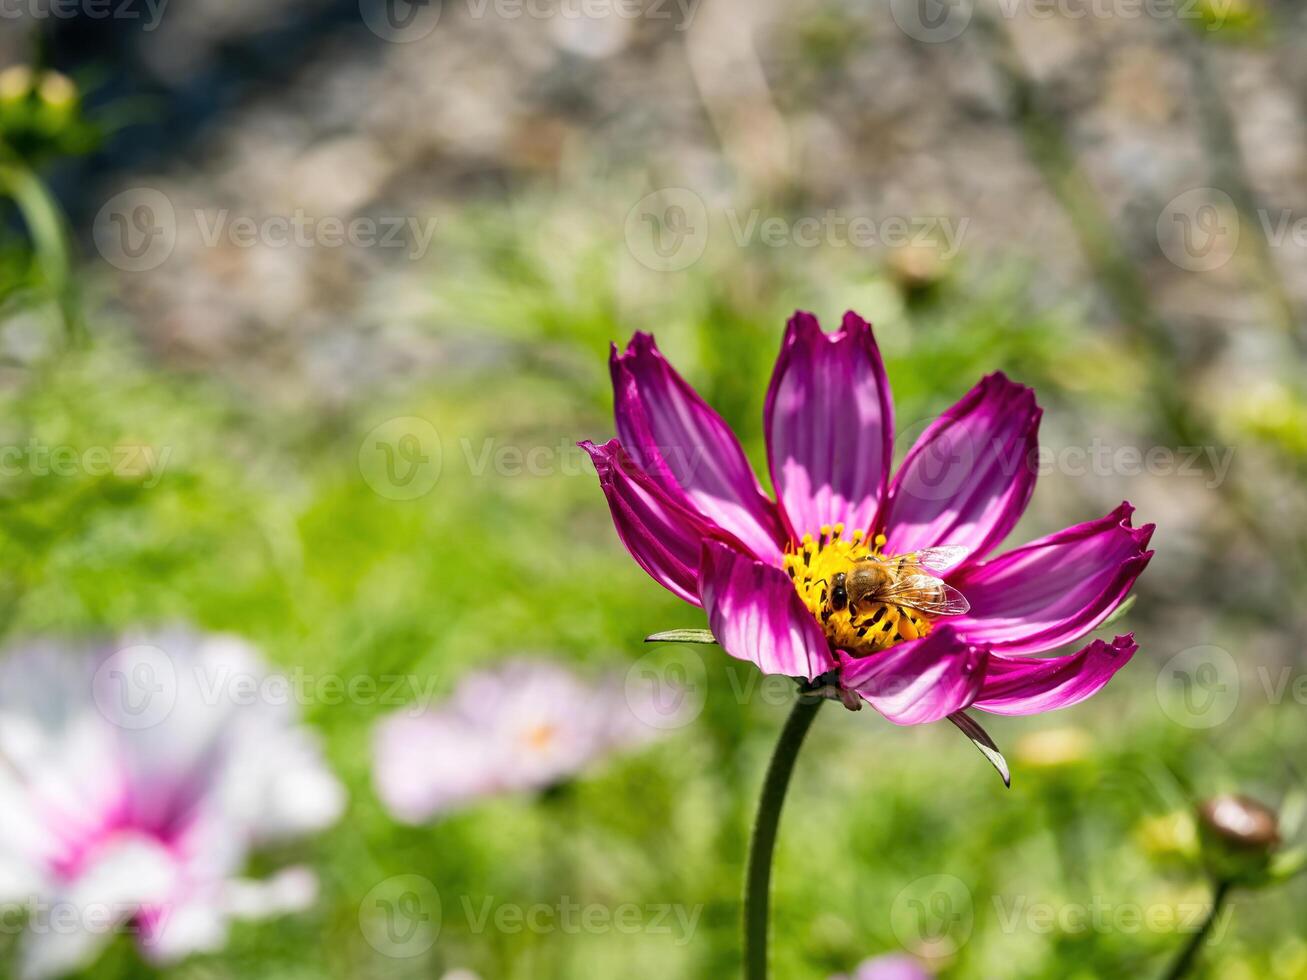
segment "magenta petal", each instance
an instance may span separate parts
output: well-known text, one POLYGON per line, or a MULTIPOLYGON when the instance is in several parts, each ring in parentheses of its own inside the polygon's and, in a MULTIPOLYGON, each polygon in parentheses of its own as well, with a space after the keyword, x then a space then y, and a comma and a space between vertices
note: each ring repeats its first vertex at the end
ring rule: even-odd
POLYGON ((723 420, 671 366, 659 352, 651 335, 637 332, 623 354, 614 347, 610 361, 618 435, 632 459, 673 497, 681 500, 744 543, 758 557, 779 566, 785 536, 775 504, 764 494, 737 438, 723 420))
POLYGON ((1029 653, 1042 652, 1072 642, 1096 627, 1120 604, 1153 554, 1145 549, 1155 526, 1131 527, 1132 506, 1125 503, 1102 519, 1074 526, 976 565, 965 567, 952 582, 971 603, 970 613, 950 621, 971 641, 989 643, 996 651, 1029 653))
POLYGON ((997 373, 983 378, 975 387, 927 428, 909 451, 890 488, 884 523, 888 553, 899 554, 933 546, 958 546, 981 558, 1010 532, 1024 512, 1035 484, 1040 412, 1032 390, 997 373))
POLYGON ((1001 715, 1027 715, 1066 707, 1083 701, 1102 689, 1117 671, 1129 661, 1138 648, 1131 634, 1115 637, 1111 644, 1098 639, 1077 652, 1063 656, 1044 658, 991 655, 983 687, 973 707, 1001 715))
POLYGON ((841 330, 824 335, 814 315, 799 311, 790 319, 766 400, 765 419, 771 476, 786 517, 796 540, 806 533, 817 535, 822 525, 843 523, 850 529, 870 530, 886 488, 893 442, 893 413, 889 382, 870 326, 854 313, 846 313, 841 330))
POLYGON ((924 638, 902 643, 883 652, 858 659, 841 653, 840 682, 842 687, 855 691, 890 721, 900 725, 913 725, 937 721, 970 705, 981 689, 988 653, 983 647, 971 644, 949 623, 943 623, 924 638))
POLYGON ((809 610, 804 606, 787 575, 777 568, 755 561, 718 542, 705 543, 701 557, 700 592, 711 630, 723 648, 733 657, 755 663, 764 673, 813 679, 835 667, 826 637, 809 610))
POLYGON ((704 540, 718 531, 696 513, 670 497, 648 476, 637 467, 616 439, 601 447, 587 441, 580 444, 591 456, 599 476, 601 487, 607 499, 618 535, 638 564, 656 581, 679 597, 696 605, 700 604, 698 587, 700 556, 704 540))

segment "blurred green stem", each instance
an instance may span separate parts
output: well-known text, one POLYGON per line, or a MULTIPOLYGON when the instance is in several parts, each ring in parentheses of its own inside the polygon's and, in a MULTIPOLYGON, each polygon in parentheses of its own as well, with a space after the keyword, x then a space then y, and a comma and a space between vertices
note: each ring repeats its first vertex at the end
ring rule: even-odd
POLYGON ((824 699, 805 693, 800 693, 776 745, 766 775, 750 844, 744 902, 745 936, 745 980, 766 980, 768 965, 769 894, 772 859, 781 811, 791 775, 805 737, 824 699))
POLYGON ((62 213, 43 182, 27 166, 13 159, 0 160, 0 193, 11 198, 19 209, 32 240, 34 252, 44 281, 56 305, 67 342, 72 343, 81 338, 81 323, 74 293, 69 246, 62 213))
POLYGON ((1049 787, 1045 801, 1045 815, 1053 837, 1064 883, 1069 890, 1079 892, 1085 884, 1087 862, 1084 856, 1086 852, 1074 799, 1066 786, 1059 783, 1049 787))
POLYGON ((1229 881, 1217 881, 1214 886, 1212 904, 1207 917, 1200 928, 1193 934, 1166 974, 1164 980, 1179 980, 1188 975, 1197 959, 1199 950, 1221 912, 1232 886, 1229 881))

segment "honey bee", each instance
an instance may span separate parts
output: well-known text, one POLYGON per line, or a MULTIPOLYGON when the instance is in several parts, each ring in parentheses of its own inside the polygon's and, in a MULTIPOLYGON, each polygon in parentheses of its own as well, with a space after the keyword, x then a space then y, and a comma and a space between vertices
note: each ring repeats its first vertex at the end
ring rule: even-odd
POLYGON ((847 608, 854 614, 862 604, 879 603, 901 607, 932 615, 962 615, 970 610, 969 602, 960 592, 933 573, 943 571, 953 566, 968 553, 966 549, 957 547, 934 547, 885 558, 868 557, 854 562, 851 570, 832 575, 828 606, 833 612, 847 608))

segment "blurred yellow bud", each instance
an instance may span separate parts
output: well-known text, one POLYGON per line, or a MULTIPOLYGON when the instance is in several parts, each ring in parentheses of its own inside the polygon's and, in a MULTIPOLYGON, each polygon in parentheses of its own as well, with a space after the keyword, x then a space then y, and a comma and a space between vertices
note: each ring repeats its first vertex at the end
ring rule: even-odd
POLYGON ((38 88, 38 97, 45 103, 53 108, 60 109, 70 108, 76 103, 78 96, 76 85, 67 76, 55 71, 48 71, 42 75, 38 88))
POLYGON ((1047 770, 1065 768, 1081 762, 1088 758, 1093 746, 1093 739, 1085 730, 1074 727, 1060 727, 1028 733, 1017 740, 1014 746, 1014 756, 1020 767, 1027 770, 1040 769, 1047 770))
POLYGON ((1186 863, 1194 859, 1198 852, 1198 831, 1192 815, 1184 810, 1148 818, 1138 825, 1134 834, 1141 848, 1149 857, 1162 860, 1177 859, 1186 863))
POLYGON ((33 85, 33 74, 29 66, 15 65, 0 71, 0 102, 15 102, 27 97, 31 92, 33 85))
POLYGON ((894 249, 889 253, 887 264, 890 276, 897 286, 906 293, 918 293, 938 283, 944 275, 946 263, 939 247, 923 245, 907 245, 894 249))

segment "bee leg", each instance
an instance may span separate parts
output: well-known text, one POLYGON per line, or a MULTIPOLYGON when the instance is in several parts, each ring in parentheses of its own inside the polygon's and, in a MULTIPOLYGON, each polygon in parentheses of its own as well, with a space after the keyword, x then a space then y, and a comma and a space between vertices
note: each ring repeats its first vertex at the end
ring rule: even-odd
POLYGON ((919 638, 919 635, 912 621, 911 616, 907 614, 902 614, 898 623, 898 632, 905 641, 919 638))

